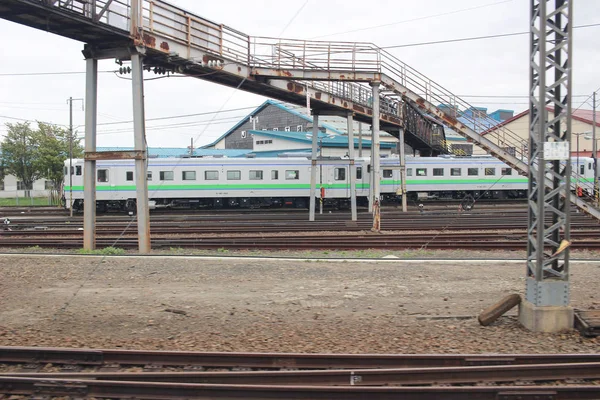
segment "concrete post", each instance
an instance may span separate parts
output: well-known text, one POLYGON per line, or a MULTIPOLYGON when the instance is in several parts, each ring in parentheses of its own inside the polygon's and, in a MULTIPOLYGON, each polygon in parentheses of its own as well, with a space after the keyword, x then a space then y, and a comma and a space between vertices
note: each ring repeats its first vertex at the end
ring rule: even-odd
MULTIPOLYGON (((84 235, 83 246, 85 250, 94 250, 96 247, 96 181, 95 177, 96 173, 96 160, 84 160, 84 235)), ((97 87, 98 65, 97 60, 89 57, 86 61, 86 90, 85 101, 86 105, 85 110, 85 152, 96 152, 97 107, 97 87)))
POLYGON ((315 211, 316 187, 317 165, 317 149, 319 129, 318 124, 318 114, 314 113, 313 118, 312 141, 311 166, 310 194, 309 205, 309 221, 315 221, 315 211))
POLYGON ((592 151, 593 155, 594 177, 594 200, 598 207, 599 197, 599 193, 598 170, 597 149, 596 124, 596 91, 593 94, 593 113, 592 136, 592 151))
POLYGON ((404 127, 399 129, 400 163, 401 189, 402 199, 402 211, 407 213, 407 198, 406 175, 406 163, 405 156, 404 133, 404 127))
POLYGON ((375 81, 371 82, 373 102, 372 103, 373 108, 372 129, 372 156, 371 163, 372 167, 373 185, 372 198, 371 203, 373 204, 375 200, 379 200, 380 196, 380 153, 379 149, 380 145, 379 131, 380 123, 380 108, 379 89, 380 81, 375 81))
POLYGON ((132 71, 133 111, 134 129, 134 149, 142 154, 142 159, 135 159, 135 169, 138 237, 139 252, 143 254, 151 251, 148 191, 147 176, 147 157, 146 148, 145 125, 143 84, 143 65, 142 56, 137 52, 131 55, 132 71))
POLYGON ((347 117, 348 135, 348 140, 349 174, 350 193, 351 203, 351 216, 353 222, 357 220, 356 188, 356 170, 354 154, 354 145, 353 122, 353 113, 349 112, 347 117))

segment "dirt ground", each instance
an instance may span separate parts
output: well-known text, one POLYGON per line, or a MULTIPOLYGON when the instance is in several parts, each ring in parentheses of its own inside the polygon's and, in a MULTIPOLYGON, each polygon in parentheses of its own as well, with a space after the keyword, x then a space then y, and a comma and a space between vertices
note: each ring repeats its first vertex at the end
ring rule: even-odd
MULTIPOLYGON (((489 327, 481 327, 475 318, 480 311, 508 294, 524 292, 525 262, 505 262, 468 261, 451 262, 408 260, 333 261, 178 257, 102 257, 80 256, 0 255, 0 345, 8 345, 221 351, 377 353, 511 353, 598 352, 600 340, 584 338, 574 331, 557 334, 530 333, 517 324, 515 309, 489 327)), ((576 262, 571 263, 571 304, 577 308, 600 308, 600 261, 576 262)))

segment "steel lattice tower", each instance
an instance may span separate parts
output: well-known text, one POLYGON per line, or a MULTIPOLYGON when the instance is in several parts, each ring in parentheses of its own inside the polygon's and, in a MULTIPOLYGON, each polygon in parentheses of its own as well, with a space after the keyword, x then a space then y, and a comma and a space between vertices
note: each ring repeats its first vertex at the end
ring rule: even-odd
POLYGON ((569 284, 570 204, 569 200, 571 171, 570 154, 571 124, 571 100, 572 0, 531 0, 530 71, 530 107, 529 172, 527 275, 526 300, 535 306, 567 306, 569 302, 569 284))

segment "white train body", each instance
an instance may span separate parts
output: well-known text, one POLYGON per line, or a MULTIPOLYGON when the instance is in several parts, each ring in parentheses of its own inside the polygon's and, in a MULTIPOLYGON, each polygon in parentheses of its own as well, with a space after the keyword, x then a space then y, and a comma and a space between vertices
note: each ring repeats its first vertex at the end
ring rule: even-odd
MULTIPOLYGON (((307 207, 310 193, 311 159, 299 158, 155 158, 148 160, 148 186, 151 207, 184 207, 189 208, 212 207, 240 207, 244 208, 278 206, 307 207)), ((407 157, 407 190, 411 198, 450 198, 461 199, 467 194, 488 198, 524 198, 527 192, 527 178, 494 157, 407 157)), ((134 160, 129 160, 97 161, 96 171, 97 205, 101 212, 108 209, 135 210, 136 193, 134 160)), ((344 208, 349 205, 350 193, 348 160, 322 160, 317 168, 317 197, 322 197, 320 188, 324 188, 324 202, 344 208)), ((383 200, 396 201, 400 192, 400 171, 398 158, 382 158, 381 163, 381 175, 380 186, 383 200)), ((73 188, 69 187, 68 160, 65 165, 64 197, 68 208, 72 197, 74 209, 82 209, 83 203, 84 161, 76 158, 73 162, 72 175, 73 188)), ((368 158, 360 158, 355 161, 357 167, 356 190, 359 203, 365 203, 369 193, 371 173, 368 158)), ((573 170, 579 169, 581 182, 593 181, 593 159, 581 157, 579 168, 574 163, 573 170)))

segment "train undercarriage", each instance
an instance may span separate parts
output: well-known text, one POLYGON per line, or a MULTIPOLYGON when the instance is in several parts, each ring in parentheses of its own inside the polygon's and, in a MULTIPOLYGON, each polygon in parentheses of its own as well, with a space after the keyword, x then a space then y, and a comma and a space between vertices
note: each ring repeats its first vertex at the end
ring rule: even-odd
MULTIPOLYGON (((260 198, 252 197, 254 198, 235 197, 237 198, 206 198, 156 199, 150 199, 149 204, 150 210, 166 209, 183 210, 216 209, 248 209, 271 208, 308 208, 309 204, 309 197, 279 198, 268 197, 260 198)), ((126 200, 96 200, 96 209, 97 213, 115 212, 136 213, 136 199, 128 199, 126 200)), ((333 209, 349 209, 351 204, 350 199, 326 198, 323 201, 324 208, 333 209)), ((74 211, 78 212, 82 212, 84 203, 82 199, 76 199, 73 204, 74 211)), ((362 205, 367 204, 367 197, 357 197, 357 204, 362 205)), ((319 199, 317 199, 316 206, 319 207, 319 199)))

